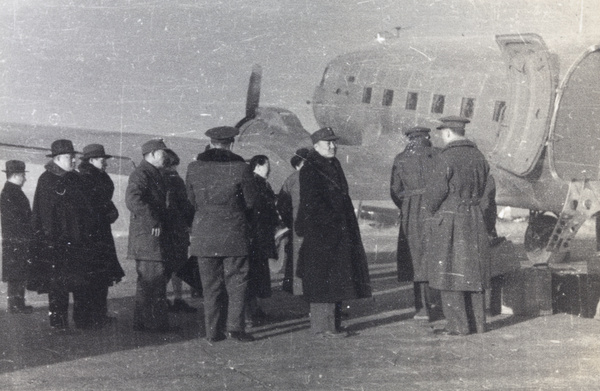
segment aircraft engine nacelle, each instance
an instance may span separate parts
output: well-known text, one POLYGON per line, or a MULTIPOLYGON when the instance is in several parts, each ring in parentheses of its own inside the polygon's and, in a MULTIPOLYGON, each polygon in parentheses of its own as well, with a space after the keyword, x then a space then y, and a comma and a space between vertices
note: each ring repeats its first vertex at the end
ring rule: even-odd
POLYGON ((310 134, 303 127, 298 117, 292 112, 284 108, 272 107, 258 107, 256 110, 256 116, 252 119, 244 123, 240 127, 240 140, 257 134, 263 137, 268 137, 276 135, 280 136, 284 135, 291 138, 300 140, 308 138, 310 134))

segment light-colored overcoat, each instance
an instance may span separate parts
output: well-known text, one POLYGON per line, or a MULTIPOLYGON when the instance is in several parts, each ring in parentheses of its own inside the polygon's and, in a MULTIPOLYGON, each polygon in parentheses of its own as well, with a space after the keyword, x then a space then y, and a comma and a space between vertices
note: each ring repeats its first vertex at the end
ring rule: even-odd
POLYGON ((429 283, 432 288, 451 291, 481 291, 489 287, 490 279, 490 263, 488 237, 483 215, 483 211, 487 209, 489 200, 487 187, 493 185, 489 180, 489 166, 485 158, 473 142, 466 140, 450 142, 436 158, 436 166, 432 173, 431 180, 425 194, 427 206, 432 216, 424 257, 428 263, 428 273, 429 283))

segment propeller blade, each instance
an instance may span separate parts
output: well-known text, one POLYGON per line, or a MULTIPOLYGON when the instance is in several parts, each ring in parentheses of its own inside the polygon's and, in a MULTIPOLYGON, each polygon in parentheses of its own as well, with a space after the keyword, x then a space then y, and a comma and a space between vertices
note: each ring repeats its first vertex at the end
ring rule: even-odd
POLYGON ((252 72, 250 76, 247 95, 246 106, 246 119, 253 119, 256 115, 256 110, 259 106, 261 84, 262 74, 262 67, 256 63, 252 68, 252 72))

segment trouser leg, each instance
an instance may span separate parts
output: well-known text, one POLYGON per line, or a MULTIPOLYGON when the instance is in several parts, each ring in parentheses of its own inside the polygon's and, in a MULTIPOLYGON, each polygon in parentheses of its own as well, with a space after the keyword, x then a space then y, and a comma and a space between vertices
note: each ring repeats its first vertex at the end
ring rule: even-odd
POLYGON ((65 286, 58 286, 52 288, 48 293, 49 312, 50 326, 58 328, 68 328, 68 314, 69 296, 69 292, 65 286))
POLYGON ((485 298, 485 292, 470 292, 465 292, 466 304, 466 311, 469 322, 469 329, 471 332, 484 333, 486 330, 485 298))
POLYGON ((336 332, 336 321, 335 319, 336 303, 310 303, 310 314, 311 328, 313 333, 336 332))
POLYGON ((109 287, 107 282, 103 282, 98 286, 97 295, 97 316, 102 319, 107 318, 108 308, 108 293, 109 287))
POLYGON ((90 306, 90 286, 86 285, 73 290, 73 320, 76 326, 76 327, 83 328, 87 327, 91 325, 91 316, 89 312, 90 306))
POLYGON ((342 302, 337 302, 335 303, 334 316, 334 321, 335 331, 339 331, 341 330, 342 312, 342 302))
POLYGON ((173 290, 174 298, 177 299, 182 299, 183 295, 182 296, 183 287, 183 283, 181 279, 174 274, 173 274, 171 278, 171 282, 173 290))
POLYGON ((490 290, 488 290, 490 306, 489 311, 492 316, 501 314, 502 300, 501 294, 502 292, 502 287, 504 283, 504 275, 499 276, 493 277, 491 279, 491 285, 490 290))
POLYGON ((210 339, 219 337, 223 335, 225 331, 227 300, 227 293, 225 287, 224 276, 223 257, 198 257, 199 268, 203 290, 204 300, 204 309, 206 337, 210 339))
POLYGON ((73 319, 78 327, 87 327, 101 325, 106 316, 107 308, 107 301, 108 287, 105 281, 102 280, 98 281, 90 281, 86 286, 73 290, 73 319))
POLYGON ((136 298, 134 314, 134 328, 153 330, 159 330, 168 329, 169 325, 168 320, 168 307, 166 295, 166 286, 168 279, 165 270, 165 266, 163 262, 136 260, 136 268, 138 276, 136 290, 136 298))
POLYGON ((427 298, 428 282, 413 282, 414 300, 415 311, 418 316, 423 316, 427 315, 427 298))
POLYGON ((24 307, 25 303, 25 288, 26 282, 21 280, 9 280, 7 283, 7 302, 9 310, 11 307, 20 308, 24 307))
POLYGON ((226 327, 228 331, 245 331, 245 312, 247 295, 248 283, 249 262, 247 257, 226 257, 224 260, 224 279, 229 301, 228 304, 226 327))
POLYGON ((465 335, 469 333, 469 322, 467 316, 465 297, 465 292, 461 291, 450 291, 442 290, 441 295, 443 306, 443 313, 447 320, 446 329, 450 331, 465 335))

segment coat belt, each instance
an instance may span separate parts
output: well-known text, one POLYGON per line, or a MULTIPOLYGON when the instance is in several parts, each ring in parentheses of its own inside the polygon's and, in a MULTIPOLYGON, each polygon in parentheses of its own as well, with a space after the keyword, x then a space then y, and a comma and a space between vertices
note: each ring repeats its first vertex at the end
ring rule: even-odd
POLYGON ((476 206, 480 204, 480 198, 471 198, 469 199, 460 199, 460 205, 469 206, 476 206))
POLYGON ((399 199, 400 198, 407 198, 412 196, 421 195, 425 194, 425 189, 423 188, 420 189, 408 190, 401 192, 397 195, 399 199))

